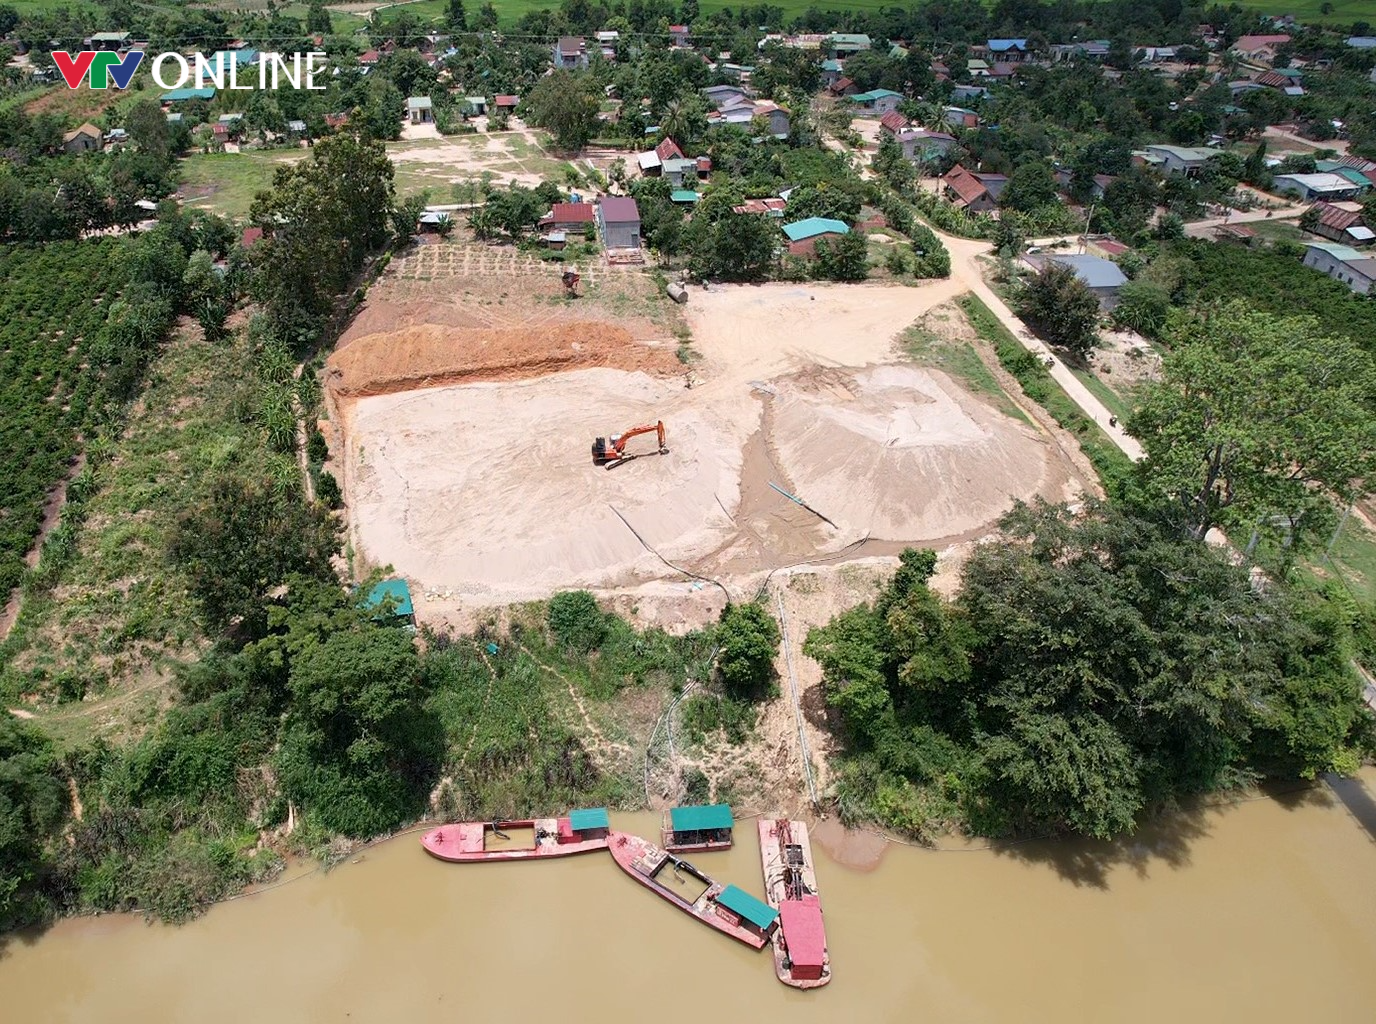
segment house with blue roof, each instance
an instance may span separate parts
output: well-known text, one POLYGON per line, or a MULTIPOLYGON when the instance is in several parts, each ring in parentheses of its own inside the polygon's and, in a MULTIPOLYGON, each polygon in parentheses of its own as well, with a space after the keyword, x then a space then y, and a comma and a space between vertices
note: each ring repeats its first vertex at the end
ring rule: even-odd
POLYGON ((788 240, 788 251, 790 255, 809 256, 815 255, 815 246, 819 240, 837 238, 850 233, 850 228, 844 222, 829 218, 811 217, 784 225, 783 230, 788 240))
POLYGON ((1318 270, 1348 286, 1350 290, 1358 294, 1371 294, 1376 288, 1376 259, 1348 245, 1330 242, 1312 242, 1307 244, 1303 262, 1305 266, 1318 270))
POLYGON ((1027 38, 1011 38, 1009 39, 988 39, 986 44, 988 51, 1000 61, 1007 62, 1015 62, 1027 59, 1030 55, 1027 38))
POLYGON ((858 108, 857 113, 869 114, 879 116, 896 109, 903 98, 902 94, 891 90, 883 89, 875 89, 868 92, 856 93, 846 97, 847 101, 858 108))
POLYGON ((1029 258, 1029 262, 1036 266, 1056 264, 1069 268, 1082 283, 1097 297, 1102 311, 1110 311, 1117 305, 1120 289, 1129 280, 1116 263, 1101 257, 1085 254, 1051 254, 1037 259, 1029 258))

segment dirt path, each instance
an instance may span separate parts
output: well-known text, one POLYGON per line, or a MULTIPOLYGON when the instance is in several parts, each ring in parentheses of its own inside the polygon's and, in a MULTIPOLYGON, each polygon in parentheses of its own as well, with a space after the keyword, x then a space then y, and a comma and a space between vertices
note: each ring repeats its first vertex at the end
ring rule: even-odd
POLYGON ((597 725, 589 714, 582 698, 574 684, 562 672, 540 660, 522 643, 519 648, 538 666, 563 684, 578 711, 584 730, 582 737, 585 746, 591 754, 595 755, 599 753, 632 759, 639 755, 628 745, 608 739, 603 730, 597 725))
MULTIPOLYGON (((49 493, 45 501, 40 527, 33 543, 25 556, 24 561, 30 569, 36 568, 40 560, 42 548, 48 536, 59 525, 69 486, 86 465, 86 453, 81 451, 64 477, 49 493)), ((9 595, 0 617, 0 643, 7 639, 21 612, 23 586, 15 588, 9 595)))

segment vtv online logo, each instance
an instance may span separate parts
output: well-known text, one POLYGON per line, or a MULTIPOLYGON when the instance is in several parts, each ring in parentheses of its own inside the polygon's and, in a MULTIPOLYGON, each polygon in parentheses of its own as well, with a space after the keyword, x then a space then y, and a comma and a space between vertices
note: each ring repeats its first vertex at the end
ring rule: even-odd
POLYGON ((70 89, 77 89, 83 80, 89 76, 90 89, 106 89, 111 78, 119 89, 127 88, 144 56, 143 51, 129 51, 122 61, 115 53, 107 51, 82 51, 73 56, 65 51, 53 51, 52 57, 65 82, 70 89))

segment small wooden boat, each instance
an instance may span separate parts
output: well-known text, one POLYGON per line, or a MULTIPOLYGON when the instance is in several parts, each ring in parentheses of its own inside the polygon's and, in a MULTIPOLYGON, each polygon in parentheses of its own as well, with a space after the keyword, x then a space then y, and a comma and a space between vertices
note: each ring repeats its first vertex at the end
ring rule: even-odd
POLYGON ((688 863, 641 837, 615 831, 610 834, 610 849, 615 862, 638 882, 689 915, 754 949, 762 949, 777 928, 778 911, 733 885, 724 885, 715 881, 688 863))
POLYGON ((831 981, 831 971, 812 854, 805 822, 787 819, 759 819, 758 826, 766 899, 780 914, 780 927, 773 937, 776 974, 784 984, 803 989, 819 987, 831 981))
POLYGON ((484 822, 464 822, 448 824, 425 833, 421 840, 422 847, 433 856, 451 862, 505 861, 566 856, 606 849, 608 845, 609 821, 605 807, 571 811, 566 817, 484 822), (512 832, 531 831, 534 838, 529 845, 500 845, 512 832))
POLYGON ((733 821, 730 806, 725 804, 710 805, 690 805, 670 808, 662 833, 662 844, 665 849, 674 852, 704 852, 728 849, 732 846, 733 821))

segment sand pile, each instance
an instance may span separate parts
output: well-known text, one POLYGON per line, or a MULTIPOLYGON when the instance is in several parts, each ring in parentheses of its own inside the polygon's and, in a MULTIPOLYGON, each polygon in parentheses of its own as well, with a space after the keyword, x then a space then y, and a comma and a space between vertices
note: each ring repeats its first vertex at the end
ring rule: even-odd
POLYGON ((819 370, 775 383, 769 440, 776 461, 792 480, 799 495, 847 531, 856 530, 880 539, 909 540, 949 537, 988 526, 1018 498, 1029 499, 1049 486, 1056 473, 1048 446, 1035 432, 972 398, 942 373, 910 366, 881 366, 860 371, 819 370))
POLYGON ((324 381, 338 396, 359 397, 479 380, 515 380, 589 367, 639 369, 669 373, 680 369, 671 350, 638 344, 626 329, 600 321, 503 329, 466 329, 427 324, 361 337, 332 355, 328 360, 324 381))
MULTIPOLYGON (((366 398, 354 405, 347 456, 357 540, 370 559, 433 586, 462 588, 469 596, 518 600, 544 596, 557 589, 661 577, 667 571, 608 506, 615 505, 650 544, 670 558, 687 557, 720 543, 732 528, 721 506, 732 507, 737 494, 742 437, 734 436, 707 410, 669 408, 684 389, 641 373, 594 369, 502 384, 472 384, 366 398), (661 418, 666 421, 669 456, 647 455, 609 470, 591 464, 592 439, 661 418)), ((631 440, 628 451, 650 453, 657 446, 653 435, 631 440)))

